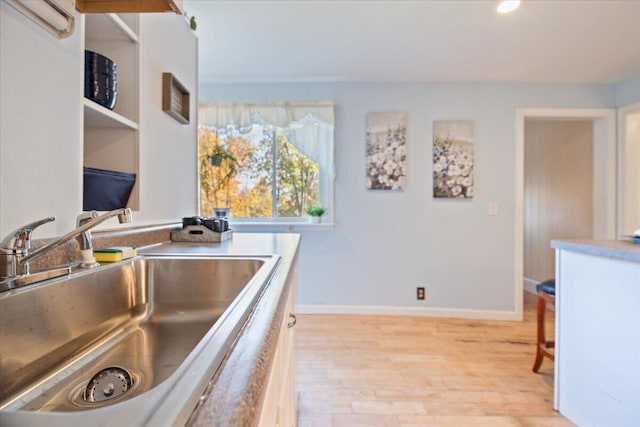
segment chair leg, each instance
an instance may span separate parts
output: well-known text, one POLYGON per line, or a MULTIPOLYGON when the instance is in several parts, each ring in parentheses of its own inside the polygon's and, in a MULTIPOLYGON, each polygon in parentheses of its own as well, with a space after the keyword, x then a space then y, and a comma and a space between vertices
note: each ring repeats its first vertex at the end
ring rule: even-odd
POLYGON ((533 367, 533 372, 537 373, 541 366, 543 359, 544 355, 541 347, 545 342, 545 317, 546 303, 544 299, 539 296, 537 306, 537 333, 536 352, 536 356, 535 361, 533 367))
POLYGON ((536 373, 538 372, 541 366, 543 359, 543 355, 540 350, 540 349, 539 345, 537 348, 536 357, 533 368, 533 372, 536 373))

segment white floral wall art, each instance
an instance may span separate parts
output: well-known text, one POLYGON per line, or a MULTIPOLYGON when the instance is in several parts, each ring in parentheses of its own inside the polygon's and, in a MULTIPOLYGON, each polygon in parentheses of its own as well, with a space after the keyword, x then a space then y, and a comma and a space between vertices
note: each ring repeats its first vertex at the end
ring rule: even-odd
POLYGON ((472 198, 474 191, 474 182, 473 178, 474 168, 474 121, 434 121, 433 138, 433 194, 435 198, 472 198))
POLYGON ((366 122, 367 144, 367 189, 382 190, 404 190, 406 183, 406 134, 407 114, 403 112, 373 112, 367 114, 366 122))

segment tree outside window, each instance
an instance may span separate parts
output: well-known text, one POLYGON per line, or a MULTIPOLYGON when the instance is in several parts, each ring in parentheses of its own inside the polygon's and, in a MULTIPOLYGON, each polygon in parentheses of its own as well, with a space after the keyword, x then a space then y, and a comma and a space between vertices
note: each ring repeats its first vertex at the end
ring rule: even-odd
POLYGON ((303 217, 308 207, 319 204, 320 175, 318 164, 298 150, 286 137, 283 131, 275 126, 255 124, 244 128, 229 126, 222 129, 200 125, 198 131, 198 146, 200 189, 200 213, 205 216, 211 216, 214 208, 229 207, 233 218, 244 218, 303 217))

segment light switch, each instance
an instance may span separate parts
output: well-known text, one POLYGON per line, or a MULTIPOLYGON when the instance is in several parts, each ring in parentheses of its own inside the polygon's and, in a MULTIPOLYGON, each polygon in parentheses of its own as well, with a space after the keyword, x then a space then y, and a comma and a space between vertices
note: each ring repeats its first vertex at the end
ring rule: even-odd
POLYGON ((488 214, 491 216, 497 216, 499 213, 499 208, 498 203, 494 202, 490 202, 489 205, 488 210, 488 214))

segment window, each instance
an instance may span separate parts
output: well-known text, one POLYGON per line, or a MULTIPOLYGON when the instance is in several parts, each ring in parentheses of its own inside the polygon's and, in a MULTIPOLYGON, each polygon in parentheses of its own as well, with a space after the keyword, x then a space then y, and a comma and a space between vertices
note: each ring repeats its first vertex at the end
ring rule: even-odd
POLYGON ((334 176, 333 153, 333 105, 324 103, 304 104, 276 104, 263 106, 251 104, 223 104, 200 104, 199 111, 198 146, 200 215, 211 216, 215 208, 230 208, 230 216, 235 219, 246 218, 274 221, 299 221, 307 216, 305 211, 312 206, 320 205, 326 208, 328 219, 333 220, 333 182, 334 176))

